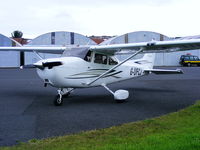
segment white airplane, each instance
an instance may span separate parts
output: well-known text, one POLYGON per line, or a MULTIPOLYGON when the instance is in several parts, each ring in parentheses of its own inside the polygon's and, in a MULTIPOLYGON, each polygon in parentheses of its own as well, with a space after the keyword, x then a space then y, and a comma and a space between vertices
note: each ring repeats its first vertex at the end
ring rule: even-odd
POLYGON ((136 43, 122 44, 118 44, 98 46, 85 46, 51 47, 26 47, 28 46, 20 47, 0 47, 0 51, 15 51, 34 52, 41 60, 31 65, 27 65, 23 66, 24 68, 29 67, 33 67, 37 68, 37 72, 40 78, 44 81, 44 85, 47 86, 47 84, 58 88, 58 94, 54 102, 55 106, 59 106, 63 104, 63 97, 69 95, 74 89, 79 88, 86 88, 98 86, 102 86, 115 97, 113 98, 118 102, 122 102, 126 100, 129 96, 129 92, 125 90, 118 90, 114 92, 110 89, 108 87, 109 84, 138 77, 150 74, 150 73, 161 74, 179 74, 184 73, 179 69, 173 70, 153 69, 155 54, 152 53, 165 52, 171 52, 185 50, 200 49, 200 40, 195 40, 184 40, 162 41, 156 41, 136 43), (59 53, 63 55, 59 58, 43 59, 39 53, 59 53), (115 57, 116 53, 126 53, 128 49, 132 53, 129 57, 122 61, 120 61, 115 57), (132 58, 139 54, 144 54, 143 58, 131 60, 132 58))

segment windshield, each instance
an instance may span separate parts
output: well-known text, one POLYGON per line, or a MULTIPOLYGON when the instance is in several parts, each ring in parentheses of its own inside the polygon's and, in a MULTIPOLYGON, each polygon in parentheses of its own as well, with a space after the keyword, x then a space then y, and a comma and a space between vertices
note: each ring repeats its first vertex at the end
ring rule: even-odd
POLYGON ((72 48, 68 50, 65 50, 62 56, 63 57, 78 57, 84 59, 89 50, 89 47, 86 47, 82 48, 72 48))

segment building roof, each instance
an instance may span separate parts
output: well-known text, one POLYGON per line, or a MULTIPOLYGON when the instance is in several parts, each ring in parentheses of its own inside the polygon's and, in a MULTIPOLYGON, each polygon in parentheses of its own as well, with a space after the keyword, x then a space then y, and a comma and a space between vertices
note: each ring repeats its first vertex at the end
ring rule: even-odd
POLYGON ((95 43, 99 44, 103 42, 104 40, 105 39, 97 38, 91 38, 95 43))

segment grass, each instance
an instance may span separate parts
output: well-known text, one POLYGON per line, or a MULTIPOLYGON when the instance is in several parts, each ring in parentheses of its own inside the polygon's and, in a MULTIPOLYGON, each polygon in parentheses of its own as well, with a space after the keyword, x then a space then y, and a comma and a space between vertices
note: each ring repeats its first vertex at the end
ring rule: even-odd
POLYGON ((196 103, 196 104, 178 112, 173 113, 153 119, 149 119, 144 121, 140 121, 135 123, 130 123, 105 129, 95 130, 84 132, 78 134, 59 137, 41 140, 37 140, 35 139, 31 140, 27 143, 20 143, 19 145, 11 147, 1 147, 0 150, 91 150, 135 150, 174 150, 200 150, 200 101, 196 103))

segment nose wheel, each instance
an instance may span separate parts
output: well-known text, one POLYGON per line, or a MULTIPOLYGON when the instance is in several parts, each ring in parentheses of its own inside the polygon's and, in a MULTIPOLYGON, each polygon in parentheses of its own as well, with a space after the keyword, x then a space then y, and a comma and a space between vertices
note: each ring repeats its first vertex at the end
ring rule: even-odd
POLYGON ((55 97, 54 104, 56 106, 61 106, 63 104, 63 100, 62 95, 58 95, 55 97))
POLYGON ((58 94, 55 98, 54 100, 54 104, 55 106, 59 106, 63 105, 63 97, 68 97, 73 90, 73 88, 61 88, 59 89, 58 90, 58 94))

